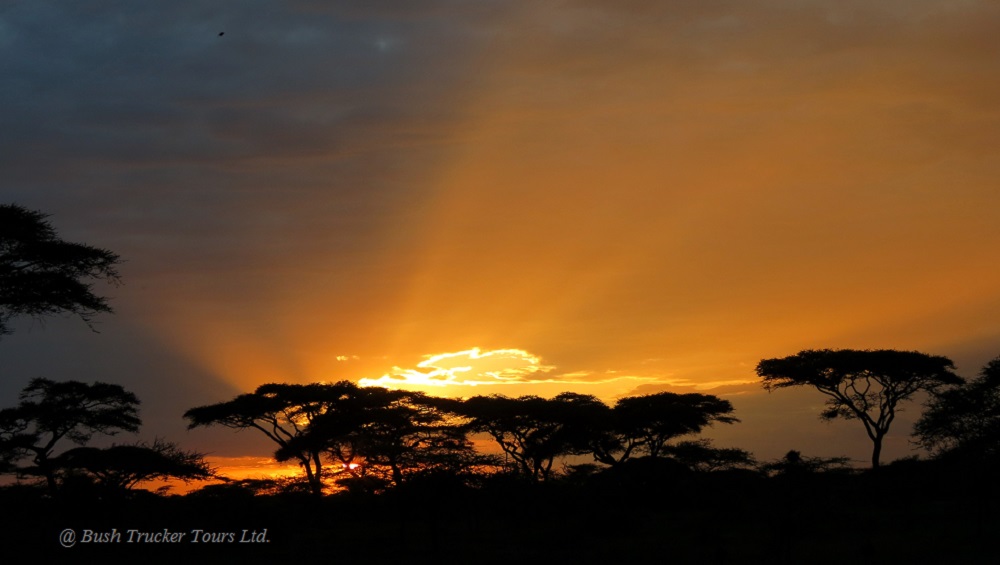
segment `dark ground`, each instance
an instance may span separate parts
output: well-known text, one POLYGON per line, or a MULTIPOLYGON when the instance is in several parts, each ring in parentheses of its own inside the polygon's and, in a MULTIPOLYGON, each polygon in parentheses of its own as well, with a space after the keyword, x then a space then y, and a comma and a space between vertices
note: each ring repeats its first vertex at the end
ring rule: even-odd
POLYGON ((3 563, 39 562, 52 563, 286 563, 308 561, 316 563, 774 563, 993 563, 1000 523, 1000 489, 992 470, 947 469, 922 463, 855 475, 834 473, 766 478, 747 472, 620 477, 538 486, 510 484, 471 489, 431 484, 382 495, 336 495, 317 500, 305 495, 258 497, 234 495, 170 497, 148 496, 122 500, 56 500, 26 488, 1 491, 3 563), (118 543, 78 543, 66 549, 59 544, 60 531, 120 532, 118 543), (127 543, 127 530, 185 532, 182 543, 127 543), (233 534, 233 539, 218 543, 190 543, 193 529, 233 534), (239 543, 244 530, 260 532, 266 528, 267 543, 239 543))

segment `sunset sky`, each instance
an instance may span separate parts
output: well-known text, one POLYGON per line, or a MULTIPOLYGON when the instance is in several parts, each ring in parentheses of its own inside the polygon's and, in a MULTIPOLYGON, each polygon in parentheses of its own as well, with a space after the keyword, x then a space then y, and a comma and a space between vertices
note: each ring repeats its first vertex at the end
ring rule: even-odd
MULTIPOLYGON (((590 393, 605 399, 664 390, 718 394, 732 401, 742 423, 711 431, 719 446, 739 446, 769 460, 795 448, 809 455, 867 458, 871 446, 858 422, 818 422, 823 396, 813 390, 762 391, 753 369, 759 360, 819 348, 895 348, 948 356, 967 378, 1000 352, 1000 4, 984 0, 597 2, 420 1, 59 2, 38 0, 0 5, 0 200, 47 212, 62 237, 110 249, 123 257, 122 287, 98 286, 117 312, 99 317, 94 334, 78 319, 21 320, 0 342, 0 406, 10 406, 31 377, 119 382, 142 398, 143 438, 159 436, 220 457, 266 456, 272 448, 263 437, 216 428, 187 431, 181 416, 189 407, 228 400, 263 383, 361 380, 448 395, 590 393)), ((915 402, 893 426, 883 459, 912 455, 907 434, 921 406, 915 402)))

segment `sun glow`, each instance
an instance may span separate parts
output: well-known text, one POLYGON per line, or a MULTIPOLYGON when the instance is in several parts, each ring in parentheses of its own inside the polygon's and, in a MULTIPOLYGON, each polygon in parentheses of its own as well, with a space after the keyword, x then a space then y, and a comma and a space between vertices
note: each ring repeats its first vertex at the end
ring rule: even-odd
POLYGON ((625 395, 644 394, 666 390, 677 392, 700 392, 707 389, 719 389, 735 395, 748 388, 759 389, 759 385, 753 380, 721 380, 702 382, 653 371, 585 370, 562 372, 555 365, 544 363, 541 357, 524 350, 511 348, 484 351, 479 346, 463 351, 425 355, 423 360, 413 368, 393 367, 392 371, 377 378, 360 378, 358 385, 422 391, 433 395, 462 396, 499 392, 512 396, 527 395, 552 396, 570 390, 590 394, 609 401, 625 395))
POLYGON ((216 469, 218 474, 232 480, 255 479, 269 479, 273 480, 284 479, 298 476, 302 473, 300 465, 292 463, 279 463, 270 458, 248 456, 244 457, 231 457, 209 456, 205 459, 216 469))
POLYGON ((406 369, 399 367, 393 367, 393 371, 375 379, 363 378, 358 381, 361 386, 380 386, 390 388, 423 388, 436 389, 453 385, 474 387, 484 385, 522 384, 533 381, 535 374, 551 372, 555 367, 548 365, 543 365, 540 358, 521 349, 503 349, 484 351, 477 347, 463 351, 428 355, 418 364, 416 369, 406 369))

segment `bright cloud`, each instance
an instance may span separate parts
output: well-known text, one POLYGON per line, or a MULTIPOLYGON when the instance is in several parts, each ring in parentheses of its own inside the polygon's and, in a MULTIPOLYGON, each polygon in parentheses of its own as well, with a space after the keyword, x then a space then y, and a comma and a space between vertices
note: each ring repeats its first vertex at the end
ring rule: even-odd
POLYGON ((396 389, 419 390, 436 394, 461 393, 466 387, 503 386, 511 395, 528 394, 550 395, 569 389, 606 397, 621 396, 625 391, 636 390, 641 394, 663 390, 701 391, 722 385, 743 385, 742 381, 707 383, 696 383, 662 374, 638 375, 609 370, 600 372, 585 370, 560 373, 554 365, 544 364, 540 357, 519 349, 503 349, 483 351, 478 347, 462 351, 428 355, 414 368, 393 367, 392 371, 377 378, 363 378, 358 381, 361 386, 378 386, 396 389), (510 386, 520 387, 515 389, 506 389, 510 386))
POLYGON ((517 349, 501 349, 482 352, 478 347, 463 351, 429 355, 413 369, 394 367, 392 372, 375 379, 363 378, 358 382, 363 386, 383 386, 391 388, 409 388, 409 385, 440 387, 451 385, 464 385, 468 386, 523 383, 535 381, 556 368, 550 365, 543 365, 540 358, 525 351, 517 349))

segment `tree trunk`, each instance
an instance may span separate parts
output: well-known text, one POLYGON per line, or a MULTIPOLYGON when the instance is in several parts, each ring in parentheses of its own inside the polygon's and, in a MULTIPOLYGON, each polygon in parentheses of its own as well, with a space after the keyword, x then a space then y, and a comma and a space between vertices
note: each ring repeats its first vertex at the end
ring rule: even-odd
POLYGON ((322 485, 318 476, 314 474, 311 460, 309 456, 300 456, 299 459, 300 464, 305 472, 308 485, 312 493, 316 496, 322 496, 322 485))
POLYGON ((36 449, 34 460, 39 472, 45 477, 50 494, 54 496, 57 492, 58 486, 54 471, 45 453, 36 449))
POLYGON ((880 465, 880 455, 882 447, 882 442, 883 436, 878 434, 873 440, 872 467, 872 469, 878 469, 880 465))
POLYGON ((312 491, 315 496, 322 496, 323 492, 322 469, 321 457, 319 453, 313 453, 312 458, 314 465, 314 472, 311 481, 312 491))

